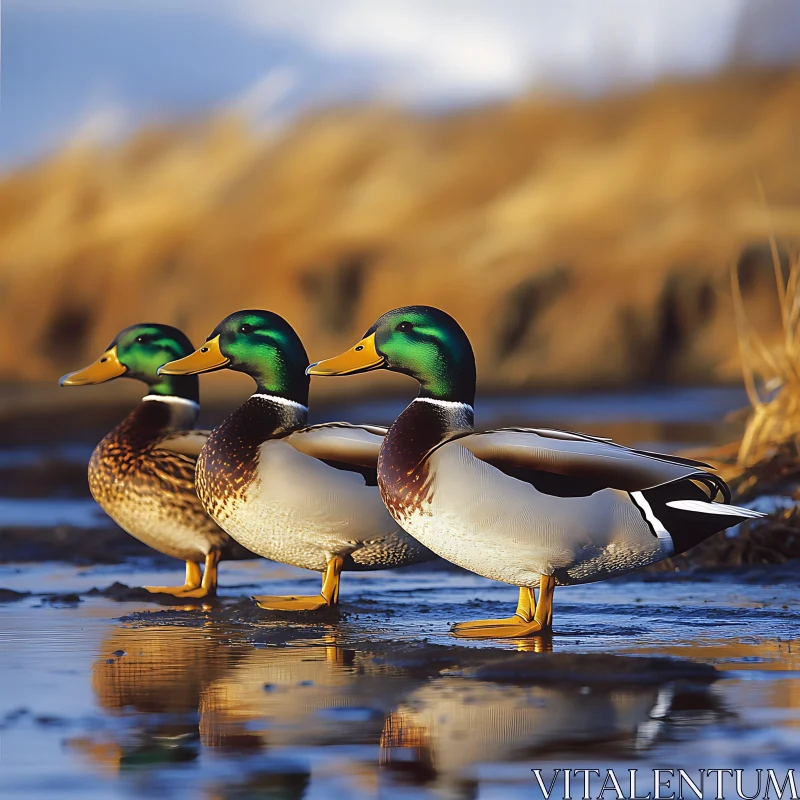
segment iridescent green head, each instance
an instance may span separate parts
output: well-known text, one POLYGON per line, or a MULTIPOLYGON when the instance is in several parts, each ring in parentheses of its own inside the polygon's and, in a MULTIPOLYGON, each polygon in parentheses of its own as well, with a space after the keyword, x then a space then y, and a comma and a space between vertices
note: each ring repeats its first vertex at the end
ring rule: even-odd
POLYGON ((447 313, 431 306, 408 306, 389 311, 380 317, 355 347, 340 356, 313 364, 308 371, 310 375, 347 375, 381 368, 413 376, 421 384, 421 396, 474 404, 476 377, 474 356, 469 339, 458 323, 447 313))
POLYGON ((309 380, 305 373, 308 360, 303 344, 290 324, 277 314, 262 310, 245 310, 229 315, 214 329, 203 346, 187 357, 165 364, 159 372, 165 375, 191 375, 227 368, 247 374, 255 380, 258 392, 269 394, 307 405, 309 380))
POLYGON ((123 329, 114 339, 103 354, 92 364, 83 369, 63 376, 58 383, 63 386, 72 386, 102 383, 120 377, 134 378, 147 383, 151 394, 182 397, 197 402, 199 398, 198 381, 195 377, 159 375, 158 370, 163 363, 185 356, 193 351, 193 347, 187 336, 180 330, 171 326, 154 323, 141 323, 123 329))

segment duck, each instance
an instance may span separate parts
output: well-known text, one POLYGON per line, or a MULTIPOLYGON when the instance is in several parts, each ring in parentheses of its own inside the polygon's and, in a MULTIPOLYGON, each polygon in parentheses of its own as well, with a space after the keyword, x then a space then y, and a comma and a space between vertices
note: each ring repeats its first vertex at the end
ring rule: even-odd
POLYGON ((122 529, 156 551, 185 562, 185 580, 182 586, 145 586, 149 592, 184 598, 210 598, 216 595, 219 560, 232 543, 229 537, 207 514, 195 490, 195 465, 209 433, 193 428, 200 413, 198 378, 161 376, 156 371, 164 361, 187 355, 195 349, 183 331, 168 325, 141 322, 121 330, 98 359, 87 367, 64 375, 58 383, 68 387, 98 384, 125 377, 138 380, 147 386, 147 393, 126 418, 101 440, 93 452, 88 465, 89 488, 95 500, 122 529))
POLYGON ((307 596, 255 596, 257 606, 270 611, 317 611, 338 605, 341 570, 373 570, 398 567, 430 560, 435 556, 397 524, 384 506, 377 485, 377 462, 386 427, 335 422, 308 426, 308 357, 298 334, 282 316, 266 310, 241 310, 228 316, 212 331, 204 345, 191 354, 161 366, 160 375, 185 376, 225 369, 241 372, 253 378, 257 390, 210 434, 197 462, 197 491, 208 514, 235 540, 264 558, 323 573, 320 594, 307 596))
POLYGON ((457 623, 451 633, 460 638, 513 638, 540 635, 552 629, 554 587, 600 581, 629 573, 682 552, 717 532, 762 514, 732 505, 728 485, 704 462, 630 448, 604 438, 555 429, 512 427, 477 432, 474 427, 476 364, 470 340, 456 320, 444 311, 427 305, 399 307, 382 315, 355 346, 336 357, 312 363, 307 370, 310 376, 344 376, 382 369, 409 375, 419 383, 419 394, 397 418, 382 441, 378 464, 379 489, 386 507, 398 524, 436 554, 474 573, 519 587, 518 607, 511 617, 457 623))

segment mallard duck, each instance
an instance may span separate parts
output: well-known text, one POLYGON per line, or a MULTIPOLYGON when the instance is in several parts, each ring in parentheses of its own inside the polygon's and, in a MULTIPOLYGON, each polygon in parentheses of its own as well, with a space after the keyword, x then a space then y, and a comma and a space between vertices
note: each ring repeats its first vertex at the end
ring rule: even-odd
POLYGON ((60 378, 60 386, 78 386, 101 383, 121 377, 138 379, 148 385, 148 392, 130 414, 100 442, 93 452, 88 469, 90 491, 97 502, 120 527, 150 547, 169 556, 186 561, 184 586, 147 586, 147 591, 201 599, 216 594, 218 562, 223 551, 230 542, 229 537, 206 513, 197 495, 194 478, 196 460, 206 440, 207 432, 193 430, 199 411, 198 378, 157 376, 157 368, 167 360, 186 355, 194 349, 187 337, 178 329, 162 324, 138 324, 123 329, 94 363, 60 378), (206 565, 202 576, 199 562, 206 565))
POLYGON ((310 611, 338 604, 340 574, 343 568, 369 570, 397 567, 434 558, 432 553, 398 526, 383 506, 377 487, 377 459, 386 428, 337 422, 307 426, 309 378, 305 374, 308 361, 304 347, 293 328, 282 317, 268 311, 250 310, 231 314, 213 330, 204 346, 187 357, 163 365, 160 375, 190 375, 227 368, 247 374, 257 383, 256 392, 218 427, 212 431, 197 463, 197 489, 207 511, 234 539, 265 558, 324 573, 320 595, 296 597, 262 596, 254 598, 260 607, 271 610, 310 611))
POLYGON ((388 510, 401 526, 438 555, 480 575, 521 587, 517 610, 511 618, 460 623, 452 630, 457 636, 475 638, 516 637, 537 634, 551 626, 554 586, 588 583, 628 573, 688 549, 714 533, 761 514, 730 505, 730 492, 725 483, 702 462, 631 449, 601 438, 559 430, 510 428, 478 432, 474 431, 475 362, 469 338, 455 320, 443 311, 427 306, 409 306, 384 313, 353 348, 339 356, 310 365, 307 373, 320 376, 349 375, 382 368, 412 376, 420 383, 420 394, 395 421, 382 443, 378 467, 379 488, 388 510), (537 584, 540 590, 535 605, 533 590, 537 584), (725 503, 712 502, 720 494, 725 503))

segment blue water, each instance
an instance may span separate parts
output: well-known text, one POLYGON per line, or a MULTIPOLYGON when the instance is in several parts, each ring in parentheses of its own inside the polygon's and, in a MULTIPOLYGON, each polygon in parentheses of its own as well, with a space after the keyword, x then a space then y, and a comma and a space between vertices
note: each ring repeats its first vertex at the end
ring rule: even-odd
POLYGON ((109 523, 108 517, 91 498, 10 498, 0 497, 0 526, 21 527, 45 527, 66 526, 92 528, 106 527, 109 523))
MULTIPOLYGON (((668 423, 720 423, 726 414, 749 406, 746 392, 740 387, 710 387, 676 388, 665 387, 631 392, 593 392, 581 394, 549 394, 510 396, 478 396, 475 402, 476 427, 491 426, 503 419, 514 419, 519 424, 554 424, 557 419, 574 424, 631 422, 668 423)), ((375 420, 388 423, 402 411, 409 399, 368 400, 332 407, 327 414, 332 419, 342 418, 349 422, 375 420)))
MULTIPOLYGON (((514 420, 508 424, 531 425, 543 425, 561 422, 573 425, 629 422, 647 422, 653 424, 668 424, 687 423, 695 425, 720 424, 728 413, 750 406, 746 393, 742 387, 713 387, 673 388, 666 387, 632 392, 597 392, 578 394, 549 394, 510 396, 478 396, 475 403, 477 427, 488 427, 499 424, 501 420, 514 420)), ((335 406, 326 411, 329 419, 341 418, 351 422, 372 420, 387 424, 401 412, 410 398, 394 399, 368 400, 335 406)))

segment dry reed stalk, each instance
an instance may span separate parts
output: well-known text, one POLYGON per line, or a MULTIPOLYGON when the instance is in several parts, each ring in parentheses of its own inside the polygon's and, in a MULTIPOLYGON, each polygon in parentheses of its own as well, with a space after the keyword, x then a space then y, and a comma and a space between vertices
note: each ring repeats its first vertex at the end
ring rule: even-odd
POLYGON ((737 270, 732 268, 731 277, 735 319, 745 385, 752 409, 737 456, 737 466, 741 469, 749 468, 792 443, 791 451, 798 452, 795 440, 800 432, 800 315, 800 253, 791 257, 788 278, 784 280, 774 236, 770 237, 781 316, 783 335, 779 346, 769 347, 747 319, 737 270))

